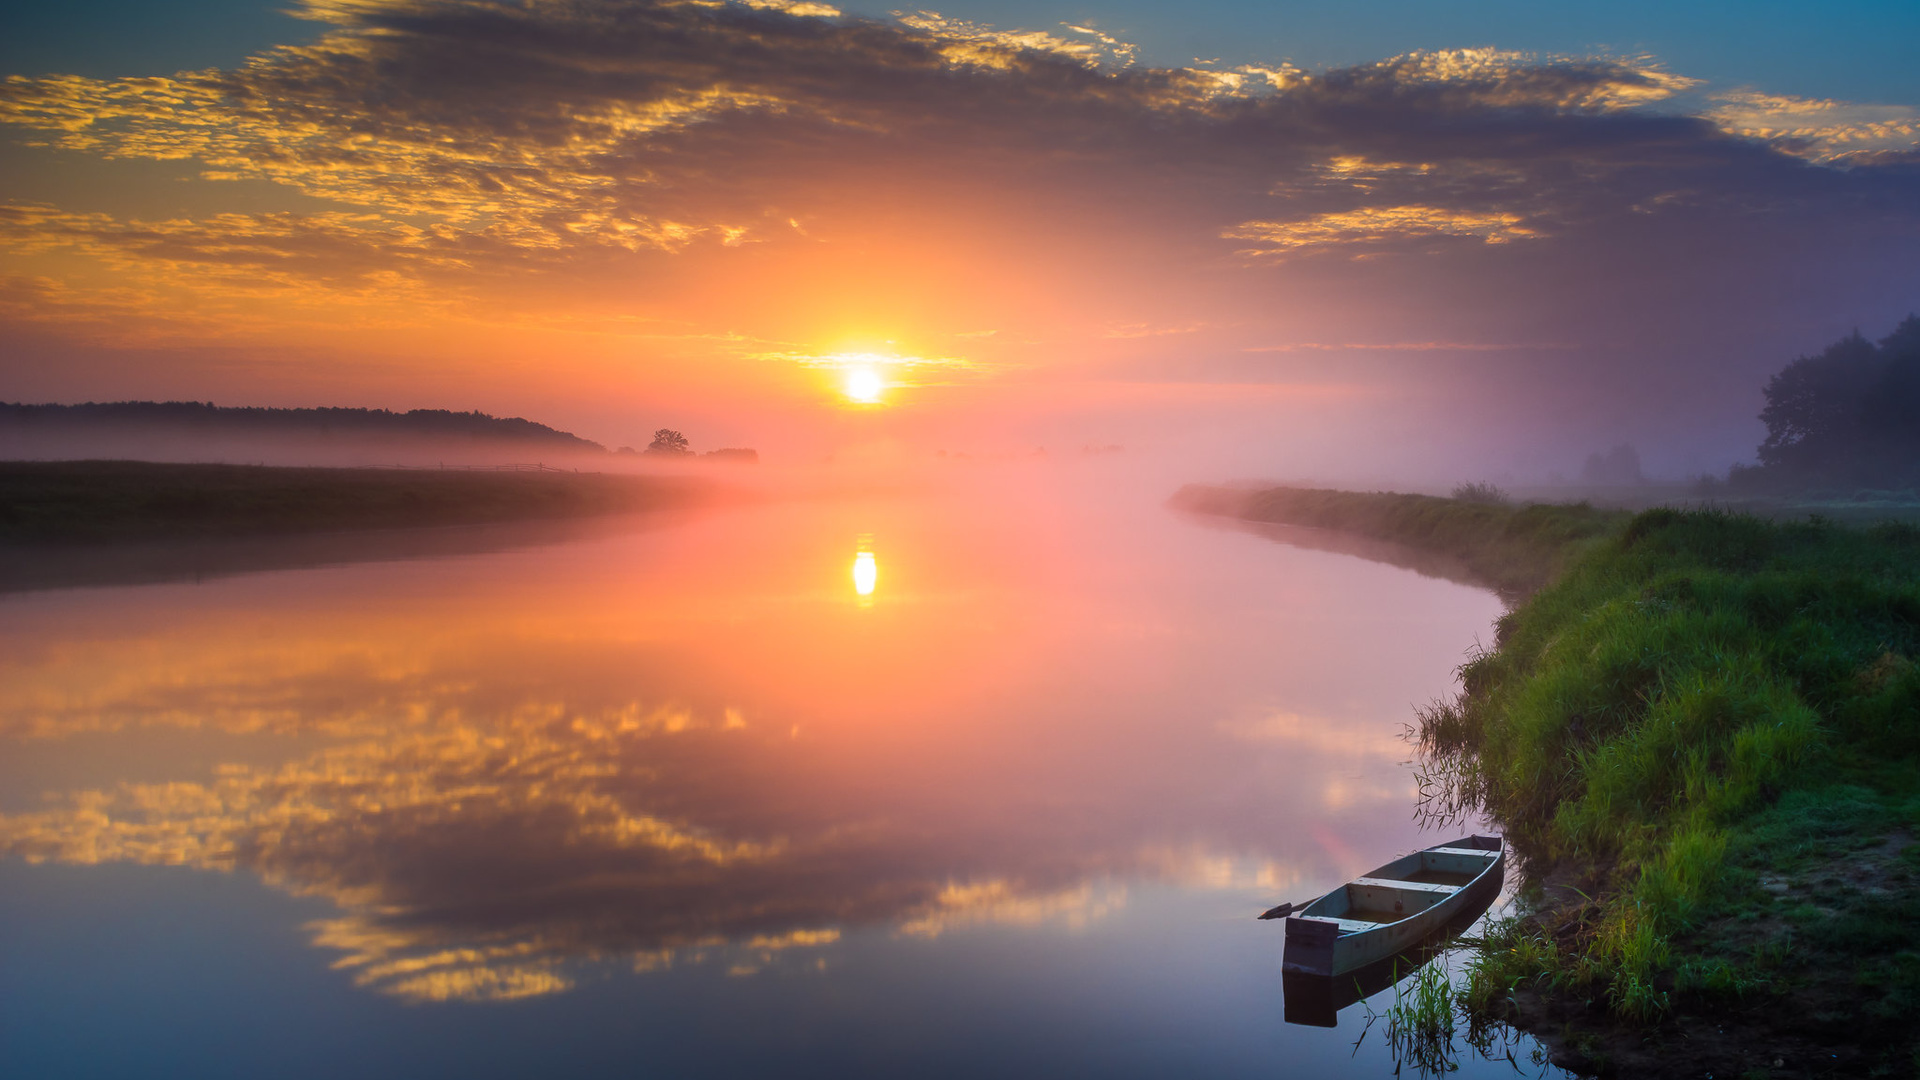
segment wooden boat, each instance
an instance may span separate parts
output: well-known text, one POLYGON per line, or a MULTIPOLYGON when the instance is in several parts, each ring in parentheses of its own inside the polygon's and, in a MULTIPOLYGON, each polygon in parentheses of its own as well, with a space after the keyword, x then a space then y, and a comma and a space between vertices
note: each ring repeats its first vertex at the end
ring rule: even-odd
MULTIPOLYGON (((1287 1023, 1323 1027, 1336 1027, 1340 1011, 1391 986, 1446 952, 1452 938, 1466 931, 1483 916, 1497 896, 1502 882, 1497 879, 1491 889, 1470 901, 1461 911, 1414 947, 1333 977, 1283 971, 1284 1018, 1287 1023)), ((1496 880, 1503 871, 1495 869, 1496 880)))
POLYGON ((1316 899, 1287 918, 1283 971, 1324 976, 1342 975, 1414 947, 1470 907, 1491 900, 1503 877, 1505 852, 1502 837, 1474 835, 1405 855, 1316 899))

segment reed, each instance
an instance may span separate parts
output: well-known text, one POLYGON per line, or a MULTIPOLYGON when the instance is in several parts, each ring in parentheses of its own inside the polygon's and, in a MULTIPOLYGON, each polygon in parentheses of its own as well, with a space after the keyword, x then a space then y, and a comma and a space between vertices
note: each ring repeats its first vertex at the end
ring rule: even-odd
POLYGON ((1395 985, 1395 1001, 1385 1012, 1387 1041, 1396 1064, 1411 1064, 1420 1075, 1436 1075, 1458 1069, 1453 1036, 1457 1017, 1455 992, 1445 965, 1436 962, 1421 966, 1414 975, 1395 985))

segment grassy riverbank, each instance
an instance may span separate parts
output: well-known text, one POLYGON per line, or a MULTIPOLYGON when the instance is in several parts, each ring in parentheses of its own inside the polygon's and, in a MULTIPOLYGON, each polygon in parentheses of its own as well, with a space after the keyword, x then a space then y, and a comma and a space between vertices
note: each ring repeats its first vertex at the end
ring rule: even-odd
POLYGON ((1559 573, 1499 622, 1495 648, 1462 667, 1463 695, 1426 711, 1420 725, 1431 811, 1489 811, 1524 855, 1537 906, 1533 916, 1496 931, 1473 962, 1463 998, 1479 1014, 1507 1016, 1556 1042, 1572 1062, 1644 1075, 1912 1075, 1920 1043, 1908 1018, 1920 995, 1920 723, 1920 530, 1905 524, 1846 529, 1817 519, 1787 524, 1710 511, 1651 510, 1613 523, 1596 522, 1577 507, 1508 507, 1427 499, 1418 517, 1379 516, 1397 497, 1289 490, 1245 497, 1246 517, 1303 508, 1314 525, 1349 516, 1406 543, 1466 543, 1492 536, 1483 557, 1522 568, 1559 565, 1559 573), (1543 527, 1562 513, 1597 530, 1543 527), (1478 523, 1429 529, 1427 520, 1478 523))
POLYGON ((304 468, 111 461, 0 462, 0 542, 33 544, 191 538, 495 523, 520 520, 581 517, 686 504, 703 496, 709 486, 687 479, 586 473, 304 468))
POLYGON ((1510 599, 1532 592, 1560 573, 1573 559, 1604 537, 1624 527, 1631 514, 1579 504, 1535 504, 1518 506, 1494 502, 1473 502, 1414 494, 1349 492, 1321 489, 1283 487, 1251 489, 1190 485, 1174 495, 1172 504, 1186 510, 1227 515, 1250 521, 1318 527, 1398 543, 1452 557, 1510 599))

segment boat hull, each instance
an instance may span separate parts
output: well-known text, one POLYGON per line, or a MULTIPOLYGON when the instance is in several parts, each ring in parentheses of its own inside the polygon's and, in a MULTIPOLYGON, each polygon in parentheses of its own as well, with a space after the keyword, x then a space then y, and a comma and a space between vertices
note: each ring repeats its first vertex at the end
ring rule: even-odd
POLYGON ((1443 926, 1413 948, 1335 976, 1287 972, 1283 973, 1284 1019, 1293 1025, 1336 1027, 1340 1011, 1395 984, 1407 975, 1444 953, 1447 939, 1466 930, 1485 913, 1500 889, 1497 881, 1484 899, 1477 898, 1443 926))
POLYGON ((1499 837, 1474 837, 1425 849, 1334 890, 1287 919, 1283 970, 1290 973, 1323 976, 1342 975, 1409 950, 1448 925, 1465 911, 1490 904, 1503 878, 1505 850, 1499 837), (1479 851, 1491 854, 1482 869, 1464 884, 1452 889, 1385 877, 1399 864, 1433 852, 1479 851), (1367 903, 1426 904, 1391 921, 1359 927, 1356 920, 1339 916, 1359 913, 1349 907, 1357 900, 1367 903))

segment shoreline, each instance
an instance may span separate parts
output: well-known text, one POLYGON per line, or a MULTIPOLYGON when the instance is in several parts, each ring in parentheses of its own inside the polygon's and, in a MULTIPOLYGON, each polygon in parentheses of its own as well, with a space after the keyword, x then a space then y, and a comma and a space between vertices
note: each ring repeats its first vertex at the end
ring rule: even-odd
POLYGON ((1189 484, 1168 500, 1176 508, 1261 523, 1313 527, 1399 544, 1453 560, 1512 605, 1553 579, 1578 553, 1626 524, 1632 514, 1626 511, 1597 508, 1587 504, 1513 506, 1499 503, 1469 502, 1434 496, 1383 492, 1366 493, 1294 487, 1236 488, 1189 484))

